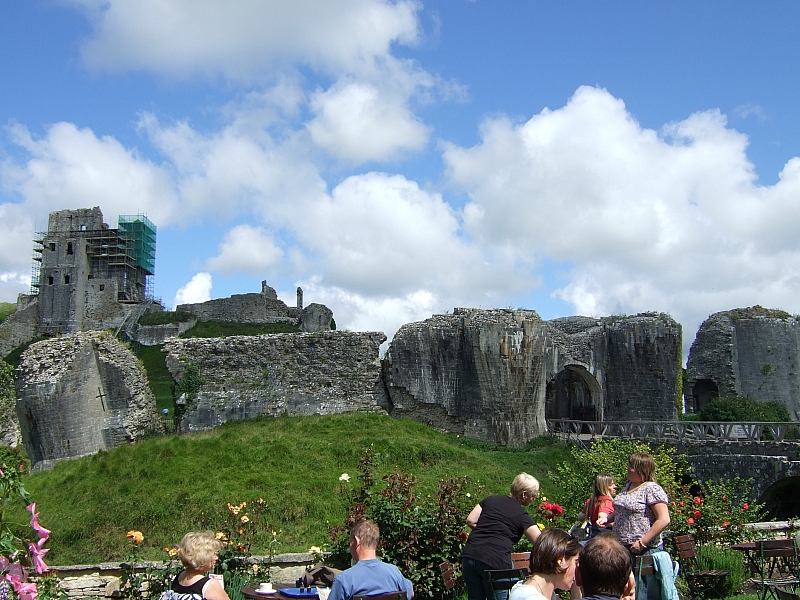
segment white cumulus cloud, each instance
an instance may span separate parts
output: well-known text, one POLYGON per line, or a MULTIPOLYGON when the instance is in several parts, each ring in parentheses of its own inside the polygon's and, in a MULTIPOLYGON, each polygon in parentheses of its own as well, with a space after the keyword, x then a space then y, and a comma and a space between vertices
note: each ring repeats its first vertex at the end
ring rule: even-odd
POLYGON ((417 3, 408 1, 391 2, 384 0, 295 0, 288 2, 253 0, 99 0, 71 0, 72 4, 84 10, 93 25, 92 34, 84 41, 81 51, 85 62, 90 68, 108 70, 128 69, 145 70, 169 76, 186 76, 194 74, 220 75, 237 80, 251 80, 284 65, 304 64, 333 73, 349 72, 368 68, 376 61, 389 54, 393 43, 414 43, 418 36, 417 3))
POLYGON ((174 305, 206 302, 211 299, 210 294, 212 287, 212 277, 210 273, 205 272, 201 272, 194 275, 190 281, 184 286, 177 290, 174 300, 174 305))
POLYGON ((240 225, 235 227, 227 233, 219 248, 219 254, 207 261, 206 266, 209 270, 227 273, 241 273, 262 274, 272 267, 281 260, 283 253, 263 228, 246 225, 240 225))
POLYGON ((668 124, 659 132, 641 127, 618 99, 602 89, 581 87, 563 108, 543 111, 522 124, 500 117, 486 120, 481 127, 482 141, 470 149, 447 144, 443 150, 450 182, 468 193, 470 200, 465 208, 465 230, 486 245, 508 247, 532 260, 548 259, 564 266, 565 283, 554 294, 574 305, 576 312, 596 315, 664 309, 683 322, 689 343, 699 322, 713 311, 756 303, 795 310, 800 309, 800 241, 795 234, 800 224, 800 159, 790 159, 774 186, 758 186, 753 166, 746 157, 747 136, 728 128, 726 118, 717 110, 697 113, 678 123, 668 124))

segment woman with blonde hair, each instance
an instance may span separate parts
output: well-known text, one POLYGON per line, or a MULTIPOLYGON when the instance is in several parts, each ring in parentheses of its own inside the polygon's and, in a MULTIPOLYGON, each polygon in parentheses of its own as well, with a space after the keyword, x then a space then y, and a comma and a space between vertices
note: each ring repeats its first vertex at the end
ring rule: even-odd
POLYGON ((212 571, 217 560, 219 551, 221 547, 213 532, 190 532, 185 535, 180 544, 178 555, 185 569, 172 581, 171 589, 162 594, 161 600, 230 600, 228 595, 219 581, 206 575, 207 572, 212 571))
POLYGON ((462 553, 462 572, 467 589, 468 600, 507 600, 508 590, 493 592, 489 587, 483 572, 490 570, 513 569, 511 554, 514 545, 524 535, 532 542, 536 540, 540 532, 532 517, 523 509, 536 499, 539 489, 539 483, 535 478, 525 472, 515 477, 511 485, 510 494, 506 496, 500 495, 488 497, 475 506, 467 517, 467 525, 472 530, 462 553))
POLYGON ((600 533, 606 528, 610 515, 614 512, 613 501, 613 497, 616 493, 617 487, 613 476, 606 474, 601 474, 596 476, 594 486, 593 494, 586 502, 581 513, 577 517, 578 521, 588 520, 590 525, 587 537, 588 539, 600 533))
POLYGON ((546 528, 534 543, 531 552, 529 569, 531 574, 524 582, 518 582, 511 590, 509 600, 551 600, 555 590, 570 590, 575 582, 575 575, 578 557, 581 547, 576 539, 563 530, 555 528, 546 528))

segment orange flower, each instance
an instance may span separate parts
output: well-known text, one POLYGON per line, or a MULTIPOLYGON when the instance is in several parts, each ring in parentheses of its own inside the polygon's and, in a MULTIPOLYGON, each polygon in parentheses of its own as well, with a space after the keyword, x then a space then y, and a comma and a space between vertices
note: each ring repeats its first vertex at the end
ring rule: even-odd
POLYGON ((690 517, 687 520, 687 524, 691 525, 694 524, 694 519, 690 517))
POLYGON ((141 531, 132 530, 127 532, 126 536, 131 539, 137 544, 143 542, 144 537, 141 531))

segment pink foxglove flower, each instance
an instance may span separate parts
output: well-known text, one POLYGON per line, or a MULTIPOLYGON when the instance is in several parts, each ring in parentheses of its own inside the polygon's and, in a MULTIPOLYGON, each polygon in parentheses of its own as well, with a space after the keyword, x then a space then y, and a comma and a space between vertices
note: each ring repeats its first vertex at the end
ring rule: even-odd
POLYGON ((46 540, 49 536, 51 532, 39 524, 38 519, 40 513, 35 512, 35 502, 27 506, 27 510, 32 514, 31 521, 31 527, 36 531, 40 538, 46 540))
POLYGON ((49 551, 49 549, 43 548, 44 544, 47 540, 43 538, 37 544, 31 543, 28 544, 28 548, 31 554, 35 571, 40 575, 48 570, 48 566, 44 563, 43 558, 49 551))

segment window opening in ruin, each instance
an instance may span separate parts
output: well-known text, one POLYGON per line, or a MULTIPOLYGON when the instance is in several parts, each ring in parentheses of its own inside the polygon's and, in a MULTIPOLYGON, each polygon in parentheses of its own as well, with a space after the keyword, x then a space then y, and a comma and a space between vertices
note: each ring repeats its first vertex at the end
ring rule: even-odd
POLYGON ((55 251, 56 249, 56 244, 54 243, 49 243, 49 247, 50 251, 55 251))
POLYGON ((81 231, 85 231, 87 228, 87 226, 85 225, 81 225, 80 228, 81 231))
POLYGON ((73 244, 72 242, 68 242, 67 247, 67 254, 70 255, 74 254, 73 248, 73 244))
POLYGON ((52 276, 48 276, 48 285, 53 285, 54 283, 54 277, 52 276))
POLYGON ((697 413, 713 399, 719 397, 719 392, 718 387, 714 381, 710 379, 697 379, 692 389, 692 404, 693 412, 697 413))
POLYGON ((70 282, 70 276, 68 275, 64 275, 64 282, 65 284, 69 284, 70 282))
POLYGON ((99 288, 100 291, 104 291, 105 289, 105 285, 100 283, 99 288))

